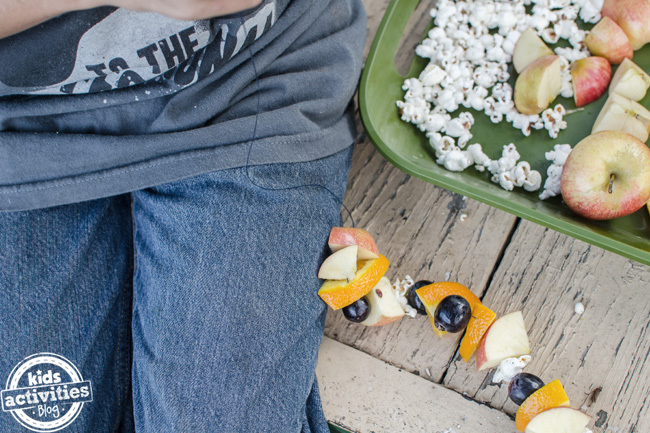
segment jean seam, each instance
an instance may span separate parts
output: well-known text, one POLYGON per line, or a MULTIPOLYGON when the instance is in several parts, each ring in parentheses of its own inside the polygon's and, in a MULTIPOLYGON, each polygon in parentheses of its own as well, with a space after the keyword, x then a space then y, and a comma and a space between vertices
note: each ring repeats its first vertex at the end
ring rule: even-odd
MULTIPOLYGON (((121 358, 122 342, 125 329, 124 323, 125 311, 127 307, 128 289, 129 284, 128 279, 123 283, 122 292, 120 314, 118 328, 118 333, 116 361, 116 381, 118 385, 117 396, 118 405, 117 410, 118 415, 114 429, 114 431, 117 431, 124 415, 124 406, 123 389, 129 390, 128 383, 123 383, 120 379, 122 367, 121 358)), ((131 271, 131 280, 133 277, 133 261, 129 268, 131 271)), ((131 221, 133 220, 132 202, 130 207, 131 221)), ((130 377, 126 372, 128 364, 124 370, 124 377, 130 377)), ((130 327, 130 323, 126 325, 130 327)), ((128 361, 128 355, 126 359, 128 361)))

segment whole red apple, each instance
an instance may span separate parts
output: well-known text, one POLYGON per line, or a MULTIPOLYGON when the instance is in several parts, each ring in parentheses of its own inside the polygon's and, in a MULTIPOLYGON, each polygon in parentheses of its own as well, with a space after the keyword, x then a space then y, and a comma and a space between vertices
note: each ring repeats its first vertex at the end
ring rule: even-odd
POLYGON ((578 143, 571 152, 564 165, 561 177, 561 186, 562 198, 573 211, 584 217, 595 220, 605 220, 621 217, 635 212, 650 200, 650 148, 634 136, 620 131, 601 131, 588 136, 578 143))

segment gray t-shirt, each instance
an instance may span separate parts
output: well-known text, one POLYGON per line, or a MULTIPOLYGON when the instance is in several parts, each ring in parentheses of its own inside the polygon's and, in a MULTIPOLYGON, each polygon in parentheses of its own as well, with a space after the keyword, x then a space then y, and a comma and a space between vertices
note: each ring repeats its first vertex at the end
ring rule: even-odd
POLYGON ((66 14, 16 35, 0 40, 0 210, 24 210, 58 205, 123 193, 207 172, 251 164, 306 161, 327 156, 352 144, 356 129, 352 118, 344 112, 355 90, 361 67, 366 25, 363 7, 360 0, 266 0, 257 8, 226 17, 190 22, 173 20, 160 15, 105 7, 66 14))

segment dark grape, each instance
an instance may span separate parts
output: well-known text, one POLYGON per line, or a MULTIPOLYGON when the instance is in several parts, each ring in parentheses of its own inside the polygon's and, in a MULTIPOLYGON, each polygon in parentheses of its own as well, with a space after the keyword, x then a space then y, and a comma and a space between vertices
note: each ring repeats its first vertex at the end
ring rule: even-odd
POLYGON ((468 301, 463 297, 456 295, 451 295, 442 299, 436 308, 434 315, 434 324, 439 330, 453 333, 458 332, 464 329, 468 323, 471 317, 471 308, 468 301))
POLYGON ((347 306, 342 309, 345 318, 352 322, 359 323, 366 319, 370 312, 370 305, 368 300, 364 297, 347 306))
POLYGON ((433 283, 430 281, 425 280, 421 280, 414 283, 414 285, 409 288, 407 295, 407 303, 416 310, 418 314, 423 315, 427 315, 426 310, 420 299, 417 295, 415 291, 420 288, 433 283))
POLYGON ((518 405, 521 405, 524 401, 529 396, 535 391, 545 385, 544 382, 538 377, 529 373, 522 372, 513 377, 508 388, 508 394, 511 400, 518 405))

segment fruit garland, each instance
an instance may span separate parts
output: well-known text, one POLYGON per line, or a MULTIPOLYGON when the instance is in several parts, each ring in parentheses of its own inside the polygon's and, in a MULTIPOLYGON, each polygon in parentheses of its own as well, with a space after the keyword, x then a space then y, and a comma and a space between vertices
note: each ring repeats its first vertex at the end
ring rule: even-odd
POLYGON ((477 370, 481 371, 508 365, 516 369, 517 374, 507 378, 509 398, 519 406, 515 418, 516 429, 526 433, 585 433, 590 431, 586 428, 591 419, 589 415, 570 407, 570 401, 560 381, 555 380, 547 384, 533 374, 521 372, 531 351, 522 312, 518 311, 499 317, 491 310, 467 287, 457 282, 431 282, 427 280, 398 282, 395 289, 385 275, 390 261, 380 253, 372 236, 366 230, 359 228, 333 227, 330 232, 328 244, 332 252, 323 262, 318 272, 318 277, 325 280, 317 293, 332 310, 341 310, 348 320, 366 326, 380 326, 395 322, 405 316, 409 310, 413 316, 426 315, 429 319, 435 334, 442 338, 446 333, 465 332, 460 344, 459 353, 466 363, 476 354, 477 370))

